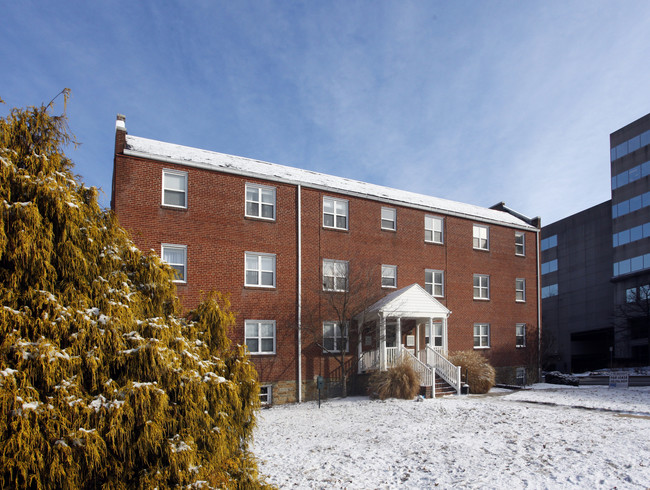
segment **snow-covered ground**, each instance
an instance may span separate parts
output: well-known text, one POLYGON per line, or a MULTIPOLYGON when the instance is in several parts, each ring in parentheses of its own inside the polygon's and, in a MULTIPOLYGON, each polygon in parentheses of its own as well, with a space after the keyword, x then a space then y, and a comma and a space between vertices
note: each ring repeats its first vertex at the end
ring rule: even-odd
POLYGON ((253 448, 267 481, 283 488, 469 488, 650 488, 650 388, 610 389, 606 387, 568 387, 542 384, 525 391, 494 390, 487 396, 448 397, 420 402, 396 400, 381 401, 358 397, 325 401, 319 408, 315 402, 274 407, 260 412, 253 448))

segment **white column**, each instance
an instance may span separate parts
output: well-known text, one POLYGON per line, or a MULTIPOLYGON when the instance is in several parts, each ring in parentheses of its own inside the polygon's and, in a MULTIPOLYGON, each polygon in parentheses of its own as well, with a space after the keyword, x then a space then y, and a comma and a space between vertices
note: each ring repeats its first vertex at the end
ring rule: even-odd
POLYGON ((444 354, 447 354, 448 348, 448 344, 447 323, 447 317, 443 317, 442 320, 442 330, 443 340, 442 344, 444 354))
POLYGON ((434 343, 433 339, 434 335, 433 328, 433 318, 429 318, 428 321, 429 333, 429 337, 428 346, 432 348, 434 347, 434 343))
POLYGON ((402 334, 401 331, 401 318, 397 316, 396 330, 396 334, 395 332, 396 337, 396 341, 397 353, 401 353, 402 348, 401 341, 402 334))
POLYGON ((385 371, 387 366, 386 338, 386 318, 380 314, 379 319, 379 345, 380 367, 380 371, 385 371))
POLYGON ((415 353, 417 358, 419 359, 420 347, 420 337, 419 333, 421 324, 416 320, 415 335, 415 353))

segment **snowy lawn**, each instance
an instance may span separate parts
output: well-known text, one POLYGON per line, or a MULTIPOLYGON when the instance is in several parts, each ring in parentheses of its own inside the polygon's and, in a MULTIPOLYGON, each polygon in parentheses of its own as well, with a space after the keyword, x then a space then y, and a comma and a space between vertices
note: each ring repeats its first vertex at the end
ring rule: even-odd
POLYGON ((536 385, 534 390, 518 391, 496 390, 485 396, 448 397, 420 402, 391 400, 379 401, 358 397, 325 401, 319 410, 316 402, 274 407, 260 412, 253 449, 260 462, 260 470, 270 482, 282 488, 486 488, 645 488, 650 487, 650 388, 616 390, 605 387, 561 387, 554 385, 536 385))

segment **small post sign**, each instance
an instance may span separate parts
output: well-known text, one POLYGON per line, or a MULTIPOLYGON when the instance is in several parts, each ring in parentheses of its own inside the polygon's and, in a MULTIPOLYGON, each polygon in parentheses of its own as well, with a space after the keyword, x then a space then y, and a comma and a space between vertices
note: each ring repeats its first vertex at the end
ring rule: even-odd
POLYGON ((629 388, 629 374, 626 372, 611 372, 609 378, 609 388, 629 388))

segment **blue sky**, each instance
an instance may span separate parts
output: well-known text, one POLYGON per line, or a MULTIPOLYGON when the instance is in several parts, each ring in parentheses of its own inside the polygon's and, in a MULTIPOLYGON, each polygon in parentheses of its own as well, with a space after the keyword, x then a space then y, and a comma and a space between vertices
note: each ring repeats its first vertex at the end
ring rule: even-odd
POLYGON ((45 104, 66 86, 74 93, 67 110, 71 129, 83 146, 69 153, 85 183, 103 188, 102 205, 109 205, 112 168, 115 114, 124 113, 130 134, 293 166, 485 206, 501 201, 528 216, 541 216, 545 225, 610 198, 609 133, 650 112, 650 1, 331 1, 107 1, 3 2, 0 41, 2 115, 11 107, 45 104))

